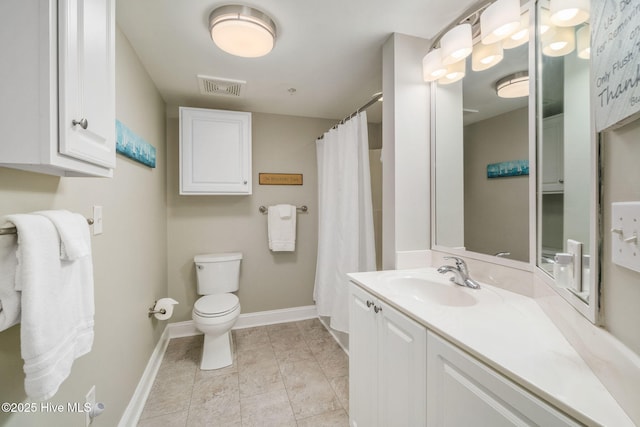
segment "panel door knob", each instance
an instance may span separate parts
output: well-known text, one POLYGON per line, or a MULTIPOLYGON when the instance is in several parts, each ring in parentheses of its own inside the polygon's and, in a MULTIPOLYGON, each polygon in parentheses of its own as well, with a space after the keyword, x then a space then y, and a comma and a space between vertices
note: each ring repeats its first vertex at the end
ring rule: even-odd
POLYGON ((369 308, 375 304, 372 301, 368 300, 366 302, 367 307, 369 307, 369 308))
POLYGON ((382 307, 380 306, 374 306, 374 312, 377 313, 381 312, 382 311, 382 307))
POLYGON ((88 122, 86 118, 82 118, 81 120, 72 120, 72 124, 73 126, 80 125, 83 129, 87 129, 88 125, 88 122))

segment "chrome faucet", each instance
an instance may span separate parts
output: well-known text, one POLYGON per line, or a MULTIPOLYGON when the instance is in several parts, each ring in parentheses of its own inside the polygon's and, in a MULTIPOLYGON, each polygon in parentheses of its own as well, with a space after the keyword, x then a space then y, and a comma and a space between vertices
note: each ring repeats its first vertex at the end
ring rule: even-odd
POLYGON ((464 260, 458 257, 444 257, 444 259, 451 259, 455 260, 455 267, 450 265, 444 265, 438 268, 437 271, 442 274, 449 272, 453 273, 453 275, 450 279, 452 282, 458 285, 468 287, 474 289, 480 289, 480 284, 476 281, 470 278, 469 275, 467 266, 464 260))

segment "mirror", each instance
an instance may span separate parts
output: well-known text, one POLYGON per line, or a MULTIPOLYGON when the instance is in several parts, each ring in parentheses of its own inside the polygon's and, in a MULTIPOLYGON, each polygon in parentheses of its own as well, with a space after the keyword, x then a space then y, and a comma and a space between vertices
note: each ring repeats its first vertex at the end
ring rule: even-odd
MULTIPOLYGON (((528 164, 529 154, 529 97, 504 98, 497 95, 496 83, 507 76, 523 72, 528 75, 529 43, 524 44, 504 51, 504 58, 497 65, 482 71, 472 71, 472 56, 467 57, 466 75, 461 81, 446 85, 432 84, 433 138, 434 142, 432 156, 434 191, 433 246, 448 251, 465 251, 492 256, 495 261, 508 260, 530 263, 530 217, 528 164)), ((524 83, 528 88, 528 77, 524 83)))
POLYGON ((538 99, 536 112, 538 136, 537 146, 538 160, 537 170, 538 176, 537 188, 538 208, 537 264, 553 281, 557 289, 591 320, 595 321, 595 276, 592 271, 597 258, 596 243, 597 216, 590 213, 597 212, 597 188, 596 137, 590 109, 590 68, 589 56, 585 49, 589 47, 590 39, 588 22, 568 27, 550 27, 548 2, 542 1, 538 3, 537 59, 538 68, 537 85, 538 99))

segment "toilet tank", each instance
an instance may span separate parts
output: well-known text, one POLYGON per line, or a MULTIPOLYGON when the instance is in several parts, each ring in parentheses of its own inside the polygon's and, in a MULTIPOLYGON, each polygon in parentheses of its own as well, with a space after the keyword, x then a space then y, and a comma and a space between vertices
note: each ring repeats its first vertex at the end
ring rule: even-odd
POLYGON ((242 253, 219 253, 215 254, 208 254, 198 255, 193 258, 196 266, 197 282, 197 293, 200 295, 206 295, 231 292, 239 290, 239 270, 242 257, 242 253))

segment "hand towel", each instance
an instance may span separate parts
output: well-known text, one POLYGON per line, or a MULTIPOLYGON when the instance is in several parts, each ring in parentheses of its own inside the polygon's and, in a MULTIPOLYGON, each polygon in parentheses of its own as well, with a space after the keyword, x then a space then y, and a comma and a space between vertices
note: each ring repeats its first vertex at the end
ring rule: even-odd
POLYGON ((17 235, 2 235, 0 238, 0 331, 6 330, 19 322, 21 311, 21 293, 15 289, 15 275, 17 263, 16 253, 17 251, 17 235))
MULTIPOLYGON (((69 374, 74 360, 90 351, 93 340, 93 317, 94 313, 92 264, 90 254, 72 261, 60 259, 60 237, 54 225, 45 215, 21 214, 6 217, 18 228, 18 240, 16 286, 22 290, 21 347, 25 376, 25 389, 27 396, 35 400, 45 400, 52 397, 69 374)), ((90 248, 88 226, 80 233, 86 245, 90 248)))
POLYGON ((86 229, 88 228, 88 223, 84 216, 64 210, 50 210, 46 211, 39 211, 33 213, 45 216, 53 223, 56 228, 61 240, 60 251, 60 255, 61 259, 70 260, 75 260, 90 254, 90 241, 84 238, 86 229))
POLYGON ((268 207, 268 232, 269 248, 273 251, 295 251, 296 229, 296 207, 291 205, 277 205, 268 207))

